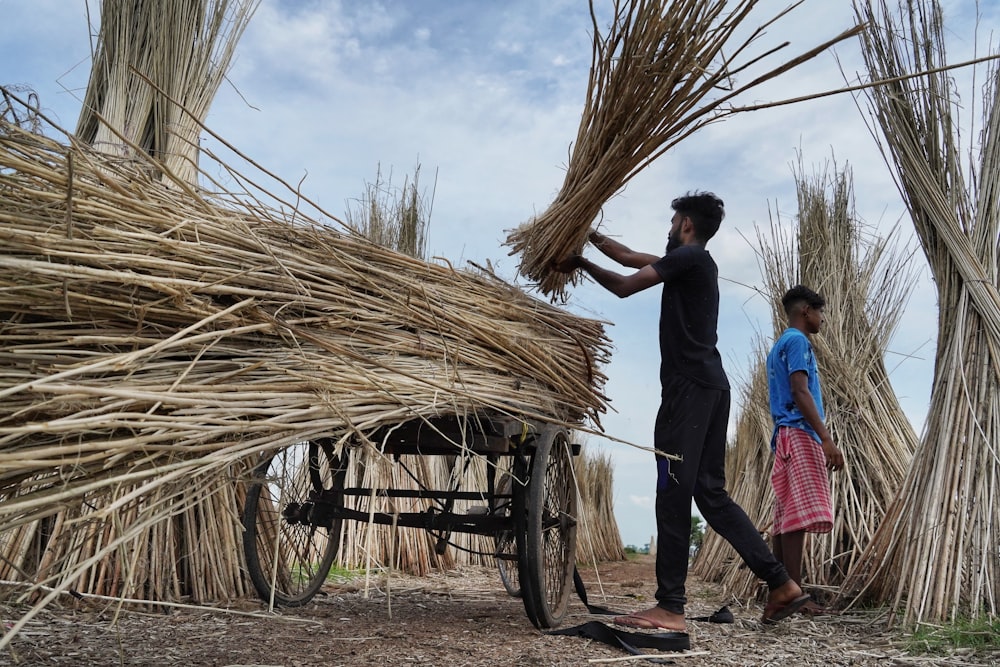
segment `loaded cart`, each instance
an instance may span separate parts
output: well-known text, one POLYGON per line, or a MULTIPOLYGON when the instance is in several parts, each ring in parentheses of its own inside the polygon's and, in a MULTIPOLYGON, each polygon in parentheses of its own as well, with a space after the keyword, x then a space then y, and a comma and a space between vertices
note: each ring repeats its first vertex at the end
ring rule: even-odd
POLYGON ((452 470, 448 489, 405 489, 346 487, 347 472, 361 454, 358 444, 336 447, 334 438, 318 438, 277 451, 261 461, 252 474, 243 514, 245 555, 251 580, 262 598, 282 607, 306 604, 323 586, 337 553, 343 521, 350 520, 425 529, 433 534, 439 554, 446 548, 453 533, 462 532, 492 537, 501 578, 509 593, 521 596, 528 617, 537 628, 555 628, 566 615, 575 565, 578 497, 573 475, 573 459, 580 447, 570 442, 568 431, 562 427, 498 415, 480 414, 473 418, 442 417, 413 420, 394 427, 385 427, 368 438, 396 462, 401 455, 445 456, 452 470), (419 498, 431 501, 425 512, 392 512, 357 509, 359 500, 376 498, 419 498), (486 459, 486 481, 483 488, 462 489, 463 475, 475 456, 486 459), (454 511, 457 500, 476 503, 462 512, 454 511))

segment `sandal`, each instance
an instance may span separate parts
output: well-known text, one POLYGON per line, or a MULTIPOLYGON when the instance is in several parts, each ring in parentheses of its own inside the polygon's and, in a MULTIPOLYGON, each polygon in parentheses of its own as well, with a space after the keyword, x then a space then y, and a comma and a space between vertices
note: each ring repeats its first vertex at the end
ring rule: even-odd
POLYGON ((770 603, 766 605, 761 619, 763 623, 768 624, 776 623, 784 619, 798 611, 810 601, 810 595, 803 594, 798 597, 784 604, 780 604, 770 603))

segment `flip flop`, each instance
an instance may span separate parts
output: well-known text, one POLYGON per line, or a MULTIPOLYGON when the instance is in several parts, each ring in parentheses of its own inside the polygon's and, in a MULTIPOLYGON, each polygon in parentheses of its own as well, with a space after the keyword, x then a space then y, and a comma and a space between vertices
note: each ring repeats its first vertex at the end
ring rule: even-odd
POLYGON ((696 621, 703 621, 715 623, 726 624, 735 622, 734 616, 727 605, 720 608, 720 609, 708 616, 702 616, 690 618, 689 620, 696 621))
POLYGON ((783 605, 776 605, 770 604, 766 605, 761 619, 764 624, 773 624, 785 619, 799 610, 811 599, 810 594, 802 594, 802 595, 783 605))
MULTIPOLYGON (((579 636, 596 640, 614 647, 623 649, 632 655, 641 656, 652 662, 660 663, 664 661, 658 656, 644 653, 638 649, 647 648, 674 652, 685 651, 691 648, 690 639, 687 633, 674 631, 650 633, 634 632, 613 628, 599 621, 591 621, 579 626, 547 632, 546 634, 579 636)), ((666 660, 669 664, 674 661, 666 660)))
POLYGON ((683 632, 676 629, 658 624, 644 617, 636 615, 626 615, 613 618, 612 622, 618 625, 639 629, 650 630, 664 630, 670 632, 683 632))

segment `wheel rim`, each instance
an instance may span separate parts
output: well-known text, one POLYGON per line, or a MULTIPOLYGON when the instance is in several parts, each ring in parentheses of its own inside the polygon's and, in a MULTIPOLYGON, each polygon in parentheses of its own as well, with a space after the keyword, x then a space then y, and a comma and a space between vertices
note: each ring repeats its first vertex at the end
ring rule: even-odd
MULTIPOLYGON (((503 584, 508 594, 514 597, 519 597, 521 593, 518 571, 517 546, 514 529, 499 531, 495 538, 495 548, 498 570, 503 584)), ((498 472, 496 485, 497 495, 502 496, 508 496, 512 495, 511 457, 503 457, 502 461, 505 467, 498 467, 498 472)), ((494 510, 498 516, 509 518, 513 516, 512 498, 496 499, 494 510)))
POLYGON ((564 616, 572 583, 572 574, 575 564, 577 513, 577 497, 572 468, 572 455, 565 437, 561 434, 556 437, 545 466, 544 479, 544 494, 541 519, 541 541, 544 601, 553 624, 559 621, 564 616))
POLYGON ((519 597, 521 593, 518 572, 516 542, 513 535, 510 531, 504 531, 497 541, 497 563, 501 579, 506 590, 511 597, 519 597))
POLYGON ((280 606, 295 606, 307 603, 322 586, 328 574, 339 545, 341 521, 336 520, 323 527, 312 524, 306 518, 304 508, 321 493, 343 488, 345 467, 340 459, 334 455, 332 445, 324 440, 297 444, 281 450, 258 467, 248 493, 244 519, 244 547, 250 579, 263 599, 280 606))

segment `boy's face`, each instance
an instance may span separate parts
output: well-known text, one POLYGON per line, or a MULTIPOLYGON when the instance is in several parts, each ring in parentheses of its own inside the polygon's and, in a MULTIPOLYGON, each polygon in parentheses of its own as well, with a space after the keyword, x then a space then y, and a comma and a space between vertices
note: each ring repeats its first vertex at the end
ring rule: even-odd
POLYGON ((805 305, 802 311, 807 331, 811 334, 818 333, 825 321, 824 311, 824 307, 816 307, 805 305))
POLYGON ((675 212, 671 219, 671 227, 668 236, 668 242, 666 248, 667 253, 679 247, 684 243, 681 237, 681 228, 686 217, 681 215, 679 212, 675 212))

